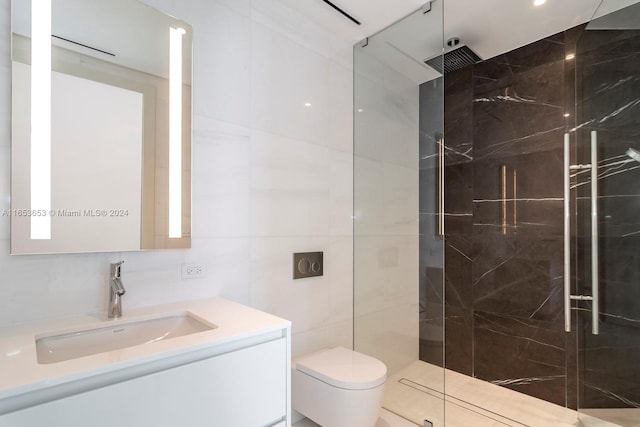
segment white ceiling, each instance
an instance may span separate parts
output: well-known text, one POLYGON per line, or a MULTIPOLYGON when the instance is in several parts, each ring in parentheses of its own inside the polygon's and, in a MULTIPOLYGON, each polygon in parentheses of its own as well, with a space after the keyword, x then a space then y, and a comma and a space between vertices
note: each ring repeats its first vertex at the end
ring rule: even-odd
MULTIPOLYGON (((543 6, 535 7, 532 0, 434 0, 432 11, 426 14, 416 13, 428 0, 330 0, 362 22, 360 26, 351 22, 320 0, 280 0, 326 27, 343 38, 355 43, 371 35, 368 51, 385 62, 391 64, 413 80, 420 82, 434 78, 433 71, 422 62, 426 59, 442 53, 442 38, 458 37, 483 58, 487 59, 587 21, 597 10, 601 0, 547 0, 543 6), (398 20, 407 16, 402 25, 389 26, 398 20)), ((168 38, 166 28, 175 20, 133 0, 56 0, 54 29, 59 35, 116 53, 116 57, 109 60, 157 75, 166 75, 167 52, 165 42, 157 42, 168 38), (141 27, 140 22, 148 22, 147 26, 141 27), (153 55, 139 53, 154 51, 153 55), (100 9, 107 4, 108 10, 100 9)), ((13 1, 13 31, 28 35, 29 1, 13 1)), ((640 0, 604 0, 598 12, 602 14, 614 11, 640 0)), ((55 42, 65 47, 83 50, 65 42, 55 42)), ((186 23, 178 23, 188 28, 186 23)))
POLYGON ((541 6, 534 6, 533 0, 434 0, 432 12, 412 14, 423 6, 428 0, 331 0, 363 23, 359 27, 347 20, 320 0, 281 0, 325 26, 335 33, 355 43, 374 34, 369 40, 370 44, 367 48, 374 55, 401 68, 403 73, 417 81, 424 81, 434 77, 422 61, 442 53, 442 40, 458 37, 482 58, 487 59, 583 23, 589 21, 592 17, 607 13, 638 2, 640 0, 604 0, 600 8, 601 0, 549 0, 541 6), (411 13, 402 24, 383 29, 411 13))

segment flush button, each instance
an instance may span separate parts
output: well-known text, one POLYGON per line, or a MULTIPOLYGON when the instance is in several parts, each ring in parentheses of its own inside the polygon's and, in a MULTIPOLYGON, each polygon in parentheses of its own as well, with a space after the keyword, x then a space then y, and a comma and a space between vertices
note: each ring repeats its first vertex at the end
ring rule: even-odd
POLYGON ((310 270, 311 272, 312 266, 309 260, 305 258, 303 258, 298 261, 297 266, 299 272, 303 274, 308 274, 310 270))
POLYGON ((323 252, 310 252, 306 253, 293 253, 293 278, 298 279, 319 276, 323 276, 323 252))

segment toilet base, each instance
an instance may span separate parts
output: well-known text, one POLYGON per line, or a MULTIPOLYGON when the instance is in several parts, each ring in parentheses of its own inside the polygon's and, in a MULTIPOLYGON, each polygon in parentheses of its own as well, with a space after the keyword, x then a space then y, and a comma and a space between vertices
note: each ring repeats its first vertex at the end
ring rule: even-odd
POLYGON ((384 383, 374 388, 361 390, 350 390, 338 388, 323 382, 309 375, 299 371, 294 366, 292 370, 292 408, 324 427, 374 427, 378 419, 384 392, 384 383))

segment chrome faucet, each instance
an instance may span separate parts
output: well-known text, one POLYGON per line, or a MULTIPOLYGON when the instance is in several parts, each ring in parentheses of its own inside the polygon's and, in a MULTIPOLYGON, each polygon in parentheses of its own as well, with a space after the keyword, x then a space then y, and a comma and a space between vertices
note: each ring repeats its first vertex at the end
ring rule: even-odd
POLYGON ((125 262, 120 260, 120 262, 110 264, 110 287, 109 292, 110 296, 109 300, 108 313, 108 318, 118 318, 122 316, 122 309, 121 296, 125 294, 125 289, 121 281, 121 265, 125 262))

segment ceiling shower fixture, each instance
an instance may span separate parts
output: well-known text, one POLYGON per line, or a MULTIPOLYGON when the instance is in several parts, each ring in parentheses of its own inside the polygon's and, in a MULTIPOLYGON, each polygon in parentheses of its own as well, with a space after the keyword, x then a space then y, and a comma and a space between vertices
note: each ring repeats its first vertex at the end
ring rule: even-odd
POLYGON ((449 72, 464 68, 477 63, 481 61, 481 58, 475 52, 465 45, 460 45, 461 41, 459 37, 452 37, 445 42, 449 48, 454 48, 443 54, 423 61, 428 65, 440 73, 445 74, 449 72))

